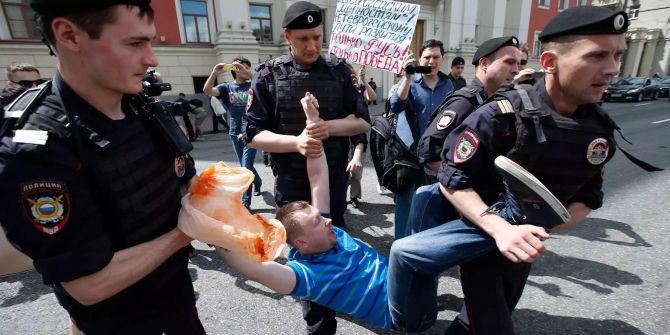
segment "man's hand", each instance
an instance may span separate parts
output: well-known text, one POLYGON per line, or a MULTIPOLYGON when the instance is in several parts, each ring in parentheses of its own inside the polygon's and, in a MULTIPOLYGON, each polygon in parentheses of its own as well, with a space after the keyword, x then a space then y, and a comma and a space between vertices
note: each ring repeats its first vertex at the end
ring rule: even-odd
POLYGON ((346 168, 346 171, 352 173, 357 173, 362 170, 363 166, 363 165, 360 159, 353 158, 348 164, 346 168))
POLYGON ((503 255, 511 261, 516 263, 521 262, 533 262, 545 249, 541 239, 545 239, 549 238, 549 234, 541 227, 530 225, 507 225, 500 227, 493 236, 496 242, 497 247, 503 255))
MULTIPOLYGON (((402 67, 403 71, 410 63, 415 62, 416 62, 416 58, 415 60, 414 55, 412 52, 408 52, 403 59, 402 67)), ((405 76, 408 80, 412 79, 413 75, 414 74, 409 74, 405 72, 405 76)))
POLYGON ((245 64, 238 61, 231 63, 237 67, 237 69, 236 70, 232 70, 234 71, 238 74, 243 74, 244 79, 245 78, 251 78, 252 76, 252 72, 250 67, 245 64))
POLYGON ((219 75, 220 75, 223 73, 228 72, 224 70, 224 65, 226 65, 226 63, 220 63, 216 65, 215 65, 213 69, 212 68, 212 73, 218 76, 219 75))
POLYGON ((308 122, 306 128, 305 128, 307 136, 321 141, 325 140, 330 136, 328 127, 325 121, 319 118, 317 122, 308 122))
POLYGON ((296 137, 296 151, 297 151, 304 156, 310 158, 317 158, 321 156, 323 149, 322 141, 307 135, 307 129, 305 129, 300 135, 296 137))

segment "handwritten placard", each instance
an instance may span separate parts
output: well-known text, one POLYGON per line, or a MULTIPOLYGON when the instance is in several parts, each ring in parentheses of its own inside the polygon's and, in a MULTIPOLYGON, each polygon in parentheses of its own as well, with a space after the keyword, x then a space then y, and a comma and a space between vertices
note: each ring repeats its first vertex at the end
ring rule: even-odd
POLYGON ((329 52, 356 63, 401 74, 402 58, 409 52, 411 41, 419 14, 420 5, 387 0, 338 0, 330 41, 329 52))

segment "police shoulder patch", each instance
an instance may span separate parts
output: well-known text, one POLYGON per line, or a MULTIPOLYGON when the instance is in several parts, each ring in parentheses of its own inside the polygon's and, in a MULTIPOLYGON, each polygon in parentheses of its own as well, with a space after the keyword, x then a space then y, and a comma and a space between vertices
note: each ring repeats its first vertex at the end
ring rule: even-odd
POLYGON ((588 145, 586 158, 588 162, 594 165, 599 165, 605 162, 608 157, 609 151, 609 143, 604 137, 595 139, 588 145))
POLYGON ((250 108, 253 102, 253 96, 254 92, 253 89, 250 88, 248 91, 247 98, 247 102, 246 106, 245 111, 248 111, 250 108))
POLYGON ((443 130, 450 126, 453 122, 455 118, 456 114, 455 112, 450 110, 447 110, 443 112, 441 117, 437 124, 437 130, 443 130))
POLYGON ((19 184, 20 198, 20 202, 23 208, 24 213, 29 221, 40 231, 49 235, 53 235, 61 231, 68 221, 71 207, 70 202, 69 193, 64 182, 51 180, 43 180, 39 181, 31 181, 19 184))
POLYGON ((455 163, 463 163, 470 159, 475 153, 478 147, 480 140, 475 132, 467 128, 459 137, 455 146, 453 158, 455 163))
POLYGON ((176 158, 175 157, 174 165, 176 177, 180 178, 184 176, 186 171, 186 156, 181 156, 176 158))
POLYGON ((515 111, 514 110, 509 100, 503 99, 505 100, 498 100, 496 101, 499 109, 503 115, 504 114, 512 113, 515 111))

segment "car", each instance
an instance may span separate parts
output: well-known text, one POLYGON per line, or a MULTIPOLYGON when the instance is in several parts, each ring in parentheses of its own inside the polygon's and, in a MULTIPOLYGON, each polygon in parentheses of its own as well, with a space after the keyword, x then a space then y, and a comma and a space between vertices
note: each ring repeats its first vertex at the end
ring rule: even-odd
POLYGON ((666 96, 670 97, 670 91, 669 93, 670 83, 670 76, 668 76, 661 79, 660 86, 659 96, 661 97, 666 96))
POLYGON ((603 96, 604 101, 616 100, 620 99, 623 100, 632 99, 635 101, 642 101, 646 98, 651 98, 652 100, 656 100, 660 92, 660 82, 659 78, 653 77, 635 77, 631 78, 627 78, 617 81, 609 85, 603 96))

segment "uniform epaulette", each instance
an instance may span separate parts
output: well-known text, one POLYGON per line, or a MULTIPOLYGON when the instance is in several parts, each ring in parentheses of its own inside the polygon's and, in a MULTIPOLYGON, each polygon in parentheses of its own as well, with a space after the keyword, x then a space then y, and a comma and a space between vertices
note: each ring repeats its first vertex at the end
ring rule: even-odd
POLYGON ((505 114, 514 113, 514 109, 509 100, 505 99, 500 99, 502 100, 496 100, 497 104, 498 107, 502 114, 505 114))

